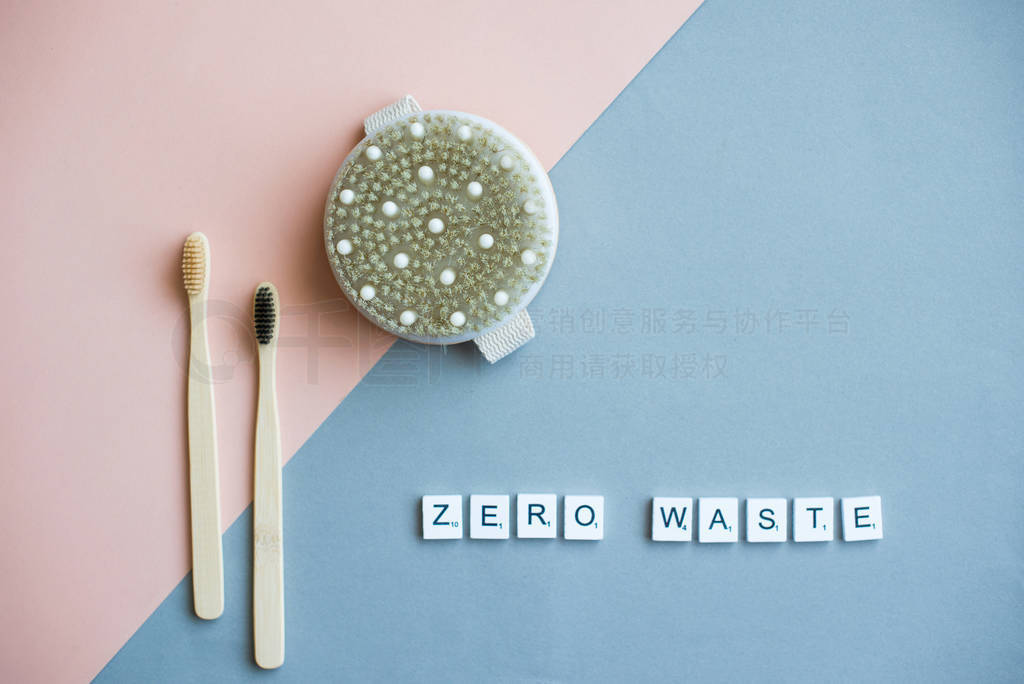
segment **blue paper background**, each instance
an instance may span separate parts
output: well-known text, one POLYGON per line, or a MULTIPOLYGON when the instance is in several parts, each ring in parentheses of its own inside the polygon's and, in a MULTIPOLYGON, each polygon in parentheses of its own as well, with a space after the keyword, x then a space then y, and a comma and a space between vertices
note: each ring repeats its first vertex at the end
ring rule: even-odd
POLYGON ((471 345, 433 352, 399 343, 310 439, 285 471, 287 662, 279 672, 260 673, 251 662, 250 512, 225 535, 227 611, 213 624, 193 618, 188 577, 100 674, 99 681, 230 681, 260 676, 289 681, 790 680, 1014 680, 1024 668, 1024 376, 1021 361, 1024 236, 1024 5, 1012 2, 727 2, 708 0, 552 171, 563 224, 558 261, 533 307, 539 338, 495 367, 483 367, 471 345), (882 495, 887 536, 882 542, 762 545, 656 544, 648 540, 651 495, 830 496, 882 495), (420 539, 419 496, 428 493, 512 493, 520 491, 605 494, 606 540, 598 543, 539 540, 425 542, 420 539), (758 327, 750 334, 735 327, 749 309, 758 327), (818 323, 804 328, 799 310, 814 311, 818 323), (675 330, 693 310, 695 330, 675 330), (667 330, 648 329, 661 309, 667 330))

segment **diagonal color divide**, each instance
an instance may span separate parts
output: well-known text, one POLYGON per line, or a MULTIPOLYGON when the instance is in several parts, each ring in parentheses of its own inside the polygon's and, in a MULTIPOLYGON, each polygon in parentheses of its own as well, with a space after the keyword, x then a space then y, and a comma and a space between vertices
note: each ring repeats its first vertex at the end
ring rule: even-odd
POLYGON ((0 109, 0 214, 12 258, 2 275, 11 334, 2 336, 5 456, 0 465, 0 510, 8 531, 0 572, 5 580, 0 608, 9 616, 0 633, 2 678, 13 681, 77 681, 93 676, 189 569, 183 362, 186 331, 178 261, 182 239, 193 230, 204 230, 212 242, 212 328, 221 463, 222 527, 236 518, 250 500, 254 367, 247 308, 253 285, 266 278, 278 284, 284 310, 279 376, 285 453, 291 455, 390 345, 391 338, 377 334, 343 305, 321 252, 320 219, 325 190, 339 162, 358 137, 362 116, 408 91, 426 106, 466 110, 494 119, 527 141, 549 168, 696 8, 698 0, 649 2, 640 13, 624 2, 595 8, 589 2, 446 3, 442 9, 390 0, 360 6, 318 0, 295 7, 189 1, 170 5, 106 2, 75 6, 49 2, 4 7, 0 31, 0 83, 7 105, 0 109))
MULTIPOLYGON (((792 0, 786 3, 707 3, 665 46, 551 171, 565 223, 558 266, 532 306, 538 337, 506 362, 486 367, 472 348, 434 349, 396 343, 306 442, 285 473, 287 660, 277 681, 469 682, 852 681, 1017 681, 1024 658, 1024 551, 1023 366, 1024 209, 1020 171, 1024 4, 792 0), (657 544, 651 541, 651 495, 818 496, 879 492, 885 503, 886 539, 854 544, 657 544), (422 540, 422 494, 603 494, 604 540, 422 540)), ((248 681, 258 674, 251 655, 251 515, 246 511, 225 535, 230 611, 214 623, 198 624, 191 614, 189 578, 183 580, 102 672, 98 681, 248 681)))

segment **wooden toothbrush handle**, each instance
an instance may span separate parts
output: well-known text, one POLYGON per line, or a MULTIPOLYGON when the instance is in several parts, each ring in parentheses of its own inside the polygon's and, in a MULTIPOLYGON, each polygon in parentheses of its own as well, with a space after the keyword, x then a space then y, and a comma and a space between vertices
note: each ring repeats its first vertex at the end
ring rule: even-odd
POLYGON ((214 619, 222 614, 224 605, 223 566, 220 526, 219 483, 213 386, 209 371, 209 350, 206 332, 205 300, 193 296, 191 304, 191 338, 188 377, 188 428, 194 606, 197 616, 204 619, 214 619))
POLYGON ((253 605, 255 660, 260 667, 269 669, 278 667, 284 662, 284 610, 282 481, 280 436, 275 383, 276 343, 266 345, 259 345, 260 373, 254 460, 254 560, 253 605))

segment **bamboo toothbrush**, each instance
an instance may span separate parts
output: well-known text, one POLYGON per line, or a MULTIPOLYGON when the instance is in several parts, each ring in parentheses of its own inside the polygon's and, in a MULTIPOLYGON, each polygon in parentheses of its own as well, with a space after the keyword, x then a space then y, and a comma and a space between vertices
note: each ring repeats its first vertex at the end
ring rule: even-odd
POLYGON ((197 232, 189 236, 184 244, 182 259, 183 279, 189 302, 191 322, 190 353, 188 371, 188 430, 194 606, 196 615, 204 619, 214 619, 222 615, 224 602, 222 549, 220 531, 219 485, 214 401, 212 380, 209 376, 210 358, 206 327, 206 313, 210 271, 210 255, 209 242, 204 234, 197 232))
POLYGON ((284 658, 283 531, 281 453, 275 370, 280 309, 278 293, 273 283, 263 282, 255 290, 253 306, 254 326, 258 345, 259 367, 259 384, 254 457, 254 562, 253 603, 255 659, 260 668, 270 669, 282 666, 284 658))

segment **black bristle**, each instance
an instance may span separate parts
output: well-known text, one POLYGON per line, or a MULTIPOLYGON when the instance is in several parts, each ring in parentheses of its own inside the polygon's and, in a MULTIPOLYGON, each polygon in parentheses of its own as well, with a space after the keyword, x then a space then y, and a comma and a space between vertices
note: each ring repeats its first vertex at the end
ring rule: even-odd
POLYGON ((260 344, 269 344, 274 337, 276 320, 275 304, 270 287, 263 286, 258 289, 255 295, 253 312, 255 333, 257 340, 260 344))

